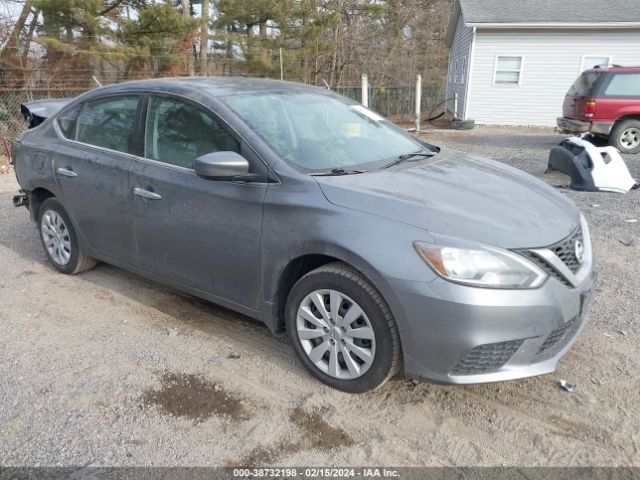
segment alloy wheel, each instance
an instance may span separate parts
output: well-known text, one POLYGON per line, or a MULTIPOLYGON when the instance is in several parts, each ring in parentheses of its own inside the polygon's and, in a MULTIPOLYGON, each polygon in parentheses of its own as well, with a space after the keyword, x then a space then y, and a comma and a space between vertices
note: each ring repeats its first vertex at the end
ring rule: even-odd
POLYGON ((640 129, 636 127, 629 127, 623 131, 620 137, 620 144, 626 149, 631 150, 637 148, 640 144, 640 129))
POLYGON ((42 216, 41 225, 41 229, 45 247, 47 251, 55 263, 62 266, 67 265, 71 258, 71 240, 69 231, 65 223, 60 214, 53 210, 47 210, 42 216))
POLYGON ((317 368, 331 377, 344 380, 351 380, 359 377, 366 373, 374 362, 376 350, 375 334, 371 323, 363 309, 353 300, 339 291, 328 289, 314 290, 304 298, 298 308, 296 320, 296 332, 305 353, 317 368))

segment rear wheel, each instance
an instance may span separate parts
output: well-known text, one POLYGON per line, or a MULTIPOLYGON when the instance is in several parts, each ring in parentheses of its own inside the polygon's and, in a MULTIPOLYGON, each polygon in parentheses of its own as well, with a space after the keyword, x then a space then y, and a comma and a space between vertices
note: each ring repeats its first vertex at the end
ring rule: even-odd
POLYGON ((615 125, 610 134, 610 143, 623 153, 631 154, 640 152, 640 120, 629 119, 620 122, 615 125))
POLYGON ((386 302, 373 286, 359 273, 342 263, 332 263, 314 270, 301 278, 294 286, 289 295, 286 306, 286 319, 289 339, 300 360, 321 381, 335 388, 352 393, 360 393, 375 389, 383 384, 398 371, 400 360, 400 344, 397 328, 386 302))
POLYGON ((58 200, 50 198, 41 204, 39 211, 39 228, 41 240, 46 254, 50 261, 56 269, 65 274, 76 274, 94 267, 97 263, 95 259, 87 256, 81 251, 76 233, 68 215, 58 200))

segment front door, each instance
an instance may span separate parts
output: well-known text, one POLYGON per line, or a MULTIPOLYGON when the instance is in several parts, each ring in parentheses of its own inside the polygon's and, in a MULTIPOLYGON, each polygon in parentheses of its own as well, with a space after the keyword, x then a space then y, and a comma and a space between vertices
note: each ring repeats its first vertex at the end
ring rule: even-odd
POLYGON ((135 160, 131 173, 130 187, 134 193, 134 229, 137 253, 144 266, 170 279, 252 309, 259 309, 261 293, 261 236, 262 202, 266 192, 266 183, 238 183, 205 179, 196 175, 194 169, 195 159, 202 155, 218 151, 234 151, 242 154, 241 142, 229 132, 213 113, 199 105, 168 96, 150 96, 146 114, 145 158, 135 160))

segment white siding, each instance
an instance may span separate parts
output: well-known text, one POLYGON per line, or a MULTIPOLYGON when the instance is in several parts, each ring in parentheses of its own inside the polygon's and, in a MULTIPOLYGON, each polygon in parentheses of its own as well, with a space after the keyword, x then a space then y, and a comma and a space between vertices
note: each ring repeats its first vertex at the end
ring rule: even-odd
MULTIPOLYGON (((466 91, 470 68, 470 53, 473 34, 473 30, 465 26, 462 19, 462 15, 460 15, 457 24, 454 37, 449 55, 449 72, 447 94, 447 98, 453 98, 455 93, 458 93, 458 114, 462 117, 464 112, 466 91), (459 68, 464 63, 465 67, 464 76, 457 81, 453 81, 456 64, 459 68)), ((453 109, 453 101, 447 103, 447 107, 451 112, 453 109)))
POLYGON ((640 30, 545 30, 489 30, 477 29, 475 42, 473 72, 469 94, 470 100, 467 117, 481 124, 530 125, 553 126, 557 117, 562 115, 562 105, 565 94, 580 73, 583 56, 611 56, 612 63, 627 66, 640 64, 640 30), (524 59, 520 85, 493 85, 495 61, 497 55, 522 55, 524 59))

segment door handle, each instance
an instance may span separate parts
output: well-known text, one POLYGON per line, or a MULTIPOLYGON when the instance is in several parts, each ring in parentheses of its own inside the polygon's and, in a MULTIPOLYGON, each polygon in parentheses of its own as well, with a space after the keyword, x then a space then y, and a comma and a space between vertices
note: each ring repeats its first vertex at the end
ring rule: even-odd
POLYGON ((154 200, 158 200, 162 198, 159 194, 138 187, 134 187, 134 194, 143 198, 154 200))
POLYGON ((77 173, 69 169, 60 167, 60 168, 57 169, 57 173, 63 176, 70 177, 77 177, 77 173))

